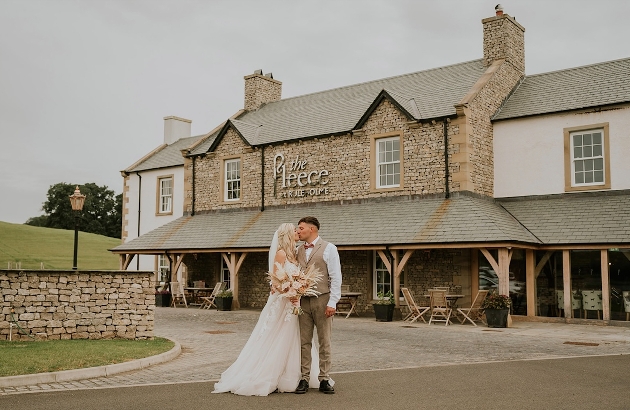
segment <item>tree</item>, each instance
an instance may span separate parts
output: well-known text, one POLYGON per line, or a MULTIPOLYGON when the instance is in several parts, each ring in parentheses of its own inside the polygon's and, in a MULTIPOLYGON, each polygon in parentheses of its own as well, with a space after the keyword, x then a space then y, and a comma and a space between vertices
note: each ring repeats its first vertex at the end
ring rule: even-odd
MULTIPOLYGON (((100 187, 93 183, 89 183, 79 186, 81 192, 86 198, 83 209, 80 213, 79 230, 117 238, 121 238, 122 210, 122 194, 117 195, 105 186, 100 187)), ((49 187, 47 198, 43 205, 42 209, 46 215, 29 219, 26 224, 53 228, 74 230, 75 222, 75 215, 71 207, 69 198, 74 192, 76 184, 58 183, 49 187)))

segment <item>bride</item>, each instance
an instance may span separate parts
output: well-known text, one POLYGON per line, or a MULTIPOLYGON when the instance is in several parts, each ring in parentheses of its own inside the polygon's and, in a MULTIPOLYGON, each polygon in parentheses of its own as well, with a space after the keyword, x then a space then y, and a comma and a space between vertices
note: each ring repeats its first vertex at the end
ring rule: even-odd
MULTIPOLYGON (((298 316, 291 313, 293 306, 290 300, 272 291, 250 337, 235 362, 221 375, 221 379, 215 384, 213 393, 231 392, 240 395, 253 396, 266 396, 274 391, 283 392, 294 392, 301 378, 300 361, 300 338, 298 316)), ((276 269, 275 263, 279 263, 288 273, 299 269, 295 251, 298 238, 295 226, 289 223, 281 224, 274 235, 269 254, 269 270, 276 269)), ((311 387, 318 387, 319 364, 314 359, 311 371, 311 387)), ((318 348, 314 342, 314 349, 318 348)))

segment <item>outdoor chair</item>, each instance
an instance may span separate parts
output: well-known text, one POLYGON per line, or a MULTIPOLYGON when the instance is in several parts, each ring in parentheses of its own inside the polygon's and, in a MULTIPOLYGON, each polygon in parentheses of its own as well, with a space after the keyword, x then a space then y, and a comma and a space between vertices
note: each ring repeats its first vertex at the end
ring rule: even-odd
POLYGON ((217 282, 210 296, 202 297, 200 298, 202 302, 200 306, 200 308, 206 309, 210 309, 212 307, 217 307, 215 303, 214 302, 215 299, 217 294, 223 290, 224 290, 225 286, 225 282, 217 282))
POLYGON ((409 312, 403 321, 408 321, 412 323, 419 319, 426 323, 426 321, 423 316, 427 312, 430 310, 430 307, 418 307, 415 302, 412 295, 408 288, 401 288, 405 301, 406 301, 409 312))
POLYGON ((584 318, 588 318, 588 311, 597 311, 597 318, 600 319, 602 310, 602 290, 582 290, 582 305, 584 312, 584 318))
POLYGON ((483 321, 483 310, 481 307, 489 291, 490 290, 479 290, 475 298, 472 303, 470 308, 458 308, 457 311, 463 316, 459 319, 461 324, 464 324, 467 320, 471 322, 474 326, 477 326, 475 322, 478 321, 483 321))
POLYGON ((172 299, 171 297, 171 306, 176 308, 178 304, 182 304, 187 308, 188 306, 182 283, 178 282, 170 282, 172 299))
POLYGON ((433 322, 445 322, 445 326, 448 326, 452 312, 452 310, 449 306, 448 302, 446 298, 447 291, 443 290, 429 289, 430 299, 431 315, 429 321, 429 325, 433 322))

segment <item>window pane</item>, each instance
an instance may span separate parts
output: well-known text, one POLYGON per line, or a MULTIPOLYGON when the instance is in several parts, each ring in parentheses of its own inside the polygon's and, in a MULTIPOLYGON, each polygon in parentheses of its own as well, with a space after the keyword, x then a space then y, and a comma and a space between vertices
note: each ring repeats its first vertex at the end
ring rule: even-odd
POLYGON ((586 172, 584 175, 585 183, 592 183, 593 181, 593 173, 591 172, 586 172))
POLYGON ((392 162, 393 158, 392 153, 391 151, 387 151, 386 153, 386 157, 385 161, 388 162, 392 162))
POLYGON ((581 146, 582 144, 582 136, 580 135, 575 135, 574 134, 573 139, 574 146, 581 146))
POLYGON ((583 162, 585 162, 581 160, 579 161, 575 161, 575 171, 578 172, 583 171, 583 162))
POLYGON ((597 170, 603 170, 603 158, 599 158, 594 160, 594 169, 597 170))
POLYGON ((591 145, 592 143, 592 134, 584 134, 583 137, 583 145, 591 145))
POLYGON ((577 184, 581 184, 584 183, 584 174, 581 172, 579 172, 575 174, 575 181, 577 184))
POLYGON ((585 171, 592 171, 593 169, 594 161, 591 159, 587 160, 585 160, 584 163, 585 171))
POLYGON ((600 145, 594 145, 593 148, 593 156, 602 156, 602 146, 600 145))
POLYGON ((582 158, 583 154, 582 153, 582 148, 580 147, 575 147, 574 150, 574 158, 582 158))
POLYGON ((385 152, 381 150, 380 152, 379 150, 379 163, 383 163, 385 160, 385 152))
POLYGON ((603 182, 603 171, 595 171, 594 174, 594 182, 604 183, 603 182))
POLYGON ((592 147, 590 146, 586 146, 584 147, 584 151, 583 153, 584 157, 592 157, 592 147))
POLYGON ((602 137, 600 132, 598 132, 592 134, 593 138, 593 144, 596 144, 601 145, 602 143, 602 137))

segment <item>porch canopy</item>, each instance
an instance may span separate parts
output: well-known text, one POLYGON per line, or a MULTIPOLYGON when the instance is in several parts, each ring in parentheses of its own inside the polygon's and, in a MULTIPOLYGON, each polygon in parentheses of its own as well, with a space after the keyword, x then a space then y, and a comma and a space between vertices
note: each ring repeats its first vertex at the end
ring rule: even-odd
MULTIPOLYGON (((110 250, 121 256, 121 269, 126 269, 136 254, 166 254, 171 262, 171 272, 176 272, 185 254, 206 253, 221 253, 229 269, 235 298, 238 294, 238 270, 249 252, 267 252, 274 232, 281 223, 292 222, 296 224, 301 217, 308 215, 316 216, 321 224, 320 235, 337 246, 339 250, 375 250, 394 279, 394 293, 399 292, 400 274, 413 252, 418 249, 453 248, 479 249, 492 265, 499 278, 499 293, 509 295, 509 266, 513 248, 530 249, 528 258, 533 259, 533 249, 558 250, 624 248, 630 247, 630 191, 618 191, 609 193, 586 193, 537 197, 494 199, 458 192, 451 198, 397 197, 269 207, 262 211, 258 209, 223 210, 182 217, 110 250), (488 249, 498 249, 496 260, 488 249), (389 250, 402 250, 402 258, 397 251, 389 257, 389 250)), ((533 281, 538 267, 530 260, 531 271, 527 281, 533 281)))

